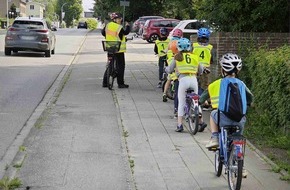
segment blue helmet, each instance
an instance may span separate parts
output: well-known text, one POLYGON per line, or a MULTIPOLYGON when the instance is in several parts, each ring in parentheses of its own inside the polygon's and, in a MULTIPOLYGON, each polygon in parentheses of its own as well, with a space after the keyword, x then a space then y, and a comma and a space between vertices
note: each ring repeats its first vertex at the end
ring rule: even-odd
POLYGON ((185 38, 180 38, 177 43, 177 47, 178 51, 190 51, 191 49, 191 44, 189 39, 185 38))
POLYGON ((197 33, 198 37, 198 38, 202 38, 203 37, 209 39, 210 35, 210 31, 206 28, 200 28, 197 33))
POLYGON ((161 27, 163 28, 160 28, 160 34, 163 36, 167 36, 168 35, 168 31, 167 30, 165 27, 161 27))

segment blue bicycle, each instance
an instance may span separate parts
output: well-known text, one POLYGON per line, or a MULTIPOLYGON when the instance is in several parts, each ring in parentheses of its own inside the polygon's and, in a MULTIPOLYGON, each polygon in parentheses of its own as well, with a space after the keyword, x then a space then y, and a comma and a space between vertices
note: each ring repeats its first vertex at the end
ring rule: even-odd
POLYGON ((244 159, 245 153, 246 138, 238 133, 241 129, 239 126, 231 125, 220 127, 219 138, 219 148, 212 148, 209 150, 215 151, 215 170, 216 176, 220 176, 224 165, 225 169, 225 174, 227 174, 228 184, 230 190, 240 190, 243 176, 242 174, 243 170, 244 159))

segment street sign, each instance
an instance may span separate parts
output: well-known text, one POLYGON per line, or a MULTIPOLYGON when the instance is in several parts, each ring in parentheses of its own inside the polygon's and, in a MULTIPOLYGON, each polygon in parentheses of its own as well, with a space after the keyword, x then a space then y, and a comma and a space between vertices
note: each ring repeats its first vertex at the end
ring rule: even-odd
POLYGON ((120 1, 120 6, 129 6, 130 2, 128 1, 120 1))

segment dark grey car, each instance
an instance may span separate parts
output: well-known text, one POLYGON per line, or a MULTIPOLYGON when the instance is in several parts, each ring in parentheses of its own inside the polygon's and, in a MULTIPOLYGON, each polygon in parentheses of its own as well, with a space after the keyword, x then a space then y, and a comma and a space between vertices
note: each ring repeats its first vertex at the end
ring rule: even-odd
POLYGON ((49 57, 55 53, 55 48, 56 38, 54 33, 51 28, 48 24, 45 19, 41 18, 29 17, 18 17, 8 29, 6 34, 5 41, 5 55, 11 55, 11 52, 17 53, 19 51, 26 51, 45 52, 45 57, 49 57))

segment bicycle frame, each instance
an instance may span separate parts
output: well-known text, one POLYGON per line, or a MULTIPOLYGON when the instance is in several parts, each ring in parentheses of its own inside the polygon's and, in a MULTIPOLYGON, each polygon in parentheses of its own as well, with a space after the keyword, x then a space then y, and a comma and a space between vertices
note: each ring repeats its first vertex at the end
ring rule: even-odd
POLYGON ((186 93, 186 97, 185 112, 185 118, 188 123, 189 130, 192 135, 194 135, 198 132, 199 126, 199 114, 201 109, 198 103, 199 99, 199 95, 195 93, 194 93, 193 89, 187 89, 186 93), (193 124, 194 122, 194 126, 193 124))

